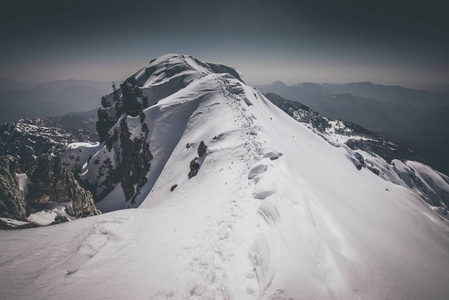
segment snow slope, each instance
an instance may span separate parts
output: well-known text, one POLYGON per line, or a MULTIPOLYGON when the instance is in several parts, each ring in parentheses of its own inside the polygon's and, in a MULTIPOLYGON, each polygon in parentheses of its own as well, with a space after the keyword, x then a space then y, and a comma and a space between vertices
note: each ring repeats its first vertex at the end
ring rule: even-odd
MULTIPOLYGON (((355 152, 341 144, 333 145, 302 123, 298 123, 268 101, 261 93, 246 84, 237 72, 213 72, 189 56, 167 55, 152 63, 157 68, 166 68, 159 75, 140 84, 161 97, 156 104, 145 110, 150 132, 148 137, 153 158, 146 185, 140 191, 139 209, 121 210, 54 226, 16 231, 0 231, 0 298, 5 299, 100 299, 335 299, 446 299, 449 289, 449 222, 434 209, 435 203, 423 201, 423 191, 405 175, 413 173, 428 187, 447 200, 448 178, 419 163, 397 161, 394 166, 371 154, 359 152, 382 171, 378 176, 367 168, 356 169, 355 152), (202 140, 208 147, 207 154, 199 159, 200 168, 196 177, 188 178, 190 161, 198 156, 197 147, 202 140), (167 82, 164 78, 189 76, 189 80, 167 82), (173 85, 171 92, 156 88, 158 84, 173 85), (178 71, 168 74, 174 68, 178 71)), ((113 210, 124 206, 117 187, 100 205, 113 210)), ((139 117, 126 119, 133 135, 139 136, 139 117)))

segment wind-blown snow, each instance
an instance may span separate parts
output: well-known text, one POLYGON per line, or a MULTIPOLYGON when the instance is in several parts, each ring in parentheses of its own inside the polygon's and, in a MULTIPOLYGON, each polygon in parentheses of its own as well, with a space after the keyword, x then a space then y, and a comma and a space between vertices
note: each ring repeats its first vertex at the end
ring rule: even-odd
MULTIPOLYGON (((419 163, 396 161, 394 168, 378 157, 359 152, 381 170, 379 177, 367 168, 355 168, 353 153, 344 146, 336 147, 274 106, 258 92, 230 73, 211 73, 194 58, 171 55, 157 59, 152 65, 166 68, 143 83, 149 90, 149 99, 158 92, 160 100, 145 111, 149 129, 150 150, 154 157, 146 185, 142 189, 139 209, 123 210, 45 228, 0 232, 1 253, 0 262, 0 299, 47 299, 75 298, 102 299, 291 299, 445 299, 449 291, 449 222, 440 216, 423 198, 413 182, 405 183, 405 172, 412 169, 436 194, 447 195, 448 178, 419 163), (207 154, 201 158, 199 173, 188 179, 189 162, 197 156, 197 147, 202 140, 208 147, 207 154), (174 90, 162 93, 158 85, 167 83, 164 78, 173 76, 185 79, 172 82, 174 90), (166 74, 172 70, 177 73, 171 76, 166 74), (187 61, 187 70, 181 70, 187 61)), ((103 200, 99 205, 112 205, 112 196, 103 200)))

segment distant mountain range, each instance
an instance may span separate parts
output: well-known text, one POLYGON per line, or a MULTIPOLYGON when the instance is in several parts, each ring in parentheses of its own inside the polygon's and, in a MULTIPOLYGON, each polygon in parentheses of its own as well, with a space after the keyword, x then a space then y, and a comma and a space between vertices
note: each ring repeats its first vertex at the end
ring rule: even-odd
POLYGON ((0 77, 0 92, 2 92, 14 90, 19 90, 32 88, 33 86, 34 85, 30 84, 14 80, 6 79, 1 79, 0 77))
POLYGON ((101 105, 101 97, 108 93, 112 90, 112 82, 105 82, 82 80, 68 80, 48 82, 36 85, 32 85, 12 80, 0 79, 0 123, 15 122, 22 118, 46 117, 65 114, 71 112, 77 112, 95 109, 101 105))
POLYGON ((279 81, 268 85, 255 86, 264 93, 275 93, 287 99, 301 102, 325 116, 332 119, 340 119, 358 124, 366 128, 379 133, 384 137, 413 148, 422 156, 429 165, 449 175, 449 158, 446 154, 449 143, 449 95, 445 93, 434 93, 426 91, 404 88, 397 86, 388 86, 364 82, 344 84, 327 84, 305 83, 292 86, 288 86, 279 81))

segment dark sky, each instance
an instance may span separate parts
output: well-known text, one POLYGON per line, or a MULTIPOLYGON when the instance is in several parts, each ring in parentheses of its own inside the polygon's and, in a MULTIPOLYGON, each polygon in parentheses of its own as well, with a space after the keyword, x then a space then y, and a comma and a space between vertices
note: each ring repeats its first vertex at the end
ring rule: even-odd
POLYGON ((449 84, 449 20, 443 1, 325 1, 317 0, 281 1, 255 0, 241 1, 167 0, 163 1, 117 0, 55 0, 36 1, 12 1, 2 4, 1 19, 0 77, 30 82, 64 79, 122 80, 147 64, 151 59, 166 53, 190 54, 202 60, 227 64, 240 70, 248 82, 258 84, 281 80, 290 84, 307 81, 337 83, 355 81, 370 81, 377 83, 419 87, 449 84))

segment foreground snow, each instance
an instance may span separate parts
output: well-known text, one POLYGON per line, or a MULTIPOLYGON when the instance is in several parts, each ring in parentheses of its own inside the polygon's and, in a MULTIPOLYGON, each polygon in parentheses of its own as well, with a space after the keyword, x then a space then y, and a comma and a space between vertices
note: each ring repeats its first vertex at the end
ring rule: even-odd
MULTIPOLYGON (((391 175, 384 162, 375 157, 370 158, 378 168, 384 167, 379 177, 366 168, 356 169, 351 152, 343 146, 335 147, 301 123, 296 122, 274 106, 258 92, 229 74, 206 74, 146 110, 146 119, 151 120, 150 147, 155 158, 149 176, 150 191, 138 209, 122 210, 46 228, 37 228, 18 231, 0 231, 0 299, 127 299, 445 299, 449 291, 449 224, 423 200, 415 186, 403 184, 405 177, 391 175), (195 157, 198 145, 202 140, 208 147, 208 154, 200 160, 201 166, 197 176, 188 180, 189 163, 195 157)), ((395 168, 411 167, 432 186, 445 187, 444 177, 438 178, 433 170, 417 163, 398 164, 395 168)), ((113 210, 115 204, 110 197, 99 203, 113 210)), ((130 129, 134 120, 128 119, 130 129)))

